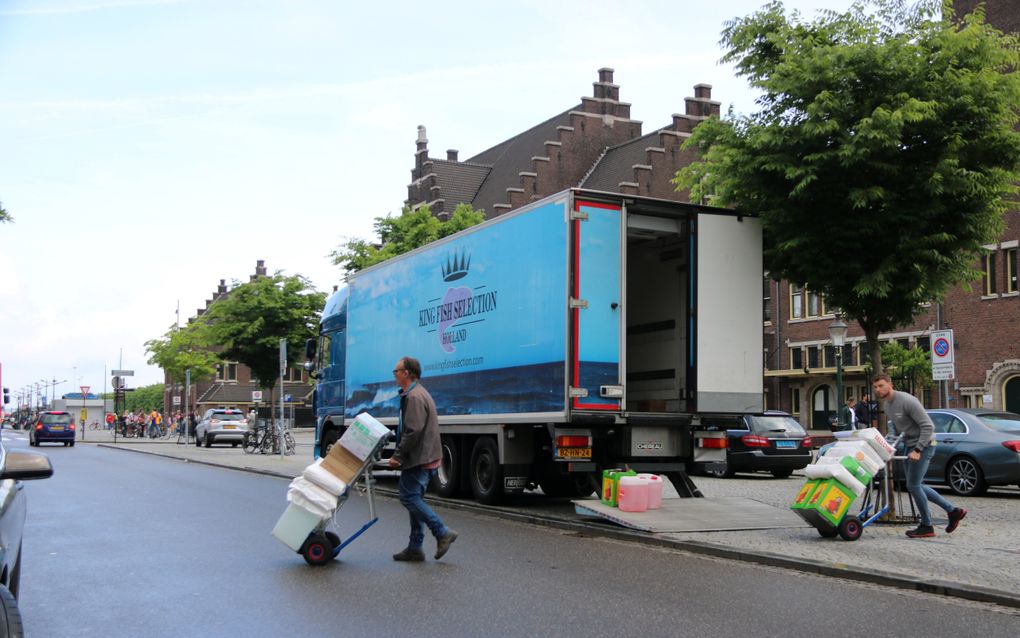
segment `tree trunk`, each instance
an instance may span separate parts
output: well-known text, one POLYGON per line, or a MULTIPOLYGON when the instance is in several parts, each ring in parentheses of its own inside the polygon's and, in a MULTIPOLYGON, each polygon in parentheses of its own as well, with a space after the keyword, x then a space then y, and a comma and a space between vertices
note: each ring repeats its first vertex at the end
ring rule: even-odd
MULTIPOLYGON (((881 349, 878 338, 879 334, 879 330, 875 327, 862 323, 869 349, 869 356, 871 360, 872 371, 871 376, 873 380, 875 376, 884 373, 884 368, 882 360, 881 349)), ((878 410, 876 414, 872 414, 872 425, 875 425, 883 435, 887 434, 887 429, 885 425, 885 421, 879 416, 884 414, 884 406, 882 401, 876 396, 870 387, 868 392, 874 402, 878 403, 878 410)))

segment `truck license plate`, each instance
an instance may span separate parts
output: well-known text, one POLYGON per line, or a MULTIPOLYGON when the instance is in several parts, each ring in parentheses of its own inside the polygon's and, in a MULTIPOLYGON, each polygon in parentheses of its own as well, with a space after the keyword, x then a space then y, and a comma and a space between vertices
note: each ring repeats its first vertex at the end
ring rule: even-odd
POLYGON ((591 458, 592 454, 591 448, 557 448, 557 456, 560 458, 591 458))

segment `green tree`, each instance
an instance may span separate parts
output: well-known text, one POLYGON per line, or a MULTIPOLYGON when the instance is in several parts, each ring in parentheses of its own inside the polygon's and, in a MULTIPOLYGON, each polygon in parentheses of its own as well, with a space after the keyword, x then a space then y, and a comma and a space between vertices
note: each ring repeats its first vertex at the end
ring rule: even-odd
POLYGON ((884 344, 881 348, 881 358, 885 365, 886 371, 891 377, 904 380, 909 384, 909 390, 915 392, 931 387, 933 382, 930 353, 925 351, 918 347, 906 348, 894 341, 884 344))
POLYGON ((0 203, 0 223, 7 222, 12 222, 13 218, 9 214, 2 206, 2 203, 0 203))
POLYGON ((1002 215, 1020 177, 1020 135, 1014 129, 1020 97, 1020 50, 1016 37, 1004 35, 986 24, 981 9, 957 21, 949 4, 926 1, 909 8, 897 0, 856 3, 844 13, 827 11, 811 22, 773 2, 748 17, 733 20, 723 29, 724 61, 736 63, 737 72, 761 93, 756 114, 705 121, 695 129, 686 146, 700 150, 703 160, 678 171, 677 189, 690 188, 693 201, 711 198, 714 203, 760 213, 765 236, 764 255, 769 273, 824 293, 829 303, 860 323, 866 335, 876 372, 883 369, 877 335, 911 322, 923 303, 940 300, 950 287, 972 281, 981 247, 1002 233, 1002 215))
POLYGON ((220 358, 210 347, 209 326, 203 321, 193 321, 182 328, 172 325, 163 336, 145 342, 146 352, 150 355, 147 361, 151 365, 157 365, 168 375, 171 381, 182 384, 186 382, 186 372, 190 369, 192 383, 212 378, 216 371, 216 365, 220 362, 220 358))
POLYGON ((355 272, 468 228, 484 221, 484 212, 462 203, 457 206, 448 220, 442 221, 433 216, 427 205, 414 210, 406 207, 399 216, 376 217, 374 227, 381 242, 377 244, 361 239, 350 239, 330 254, 333 264, 343 267, 346 272, 355 272))
POLYGON ((228 293, 215 301, 203 318, 208 329, 202 334, 208 337, 208 345, 220 347, 219 355, 225 360, 237 361, 249 367, 260 387, 269 390, 272 401, 272 389, 279 374, 279 339, 287 339, 288 360, 294 360, 303 354, 305 340, 316 336, 319 316, 325 300, 325 294, 315 291, 307 279, 299 275, 285 276, 278 272, 271 277, 258 277, 251 281, 236 285, 228 293))
POLYGON ((164 411, 164 394, 165 386, 161 383, 157 383, 137 388, 130 392, 125 393, 125 408, 130 411, 134 411, 141 410, 146 412, 150 412, 154 409, 160 412, 164 411))

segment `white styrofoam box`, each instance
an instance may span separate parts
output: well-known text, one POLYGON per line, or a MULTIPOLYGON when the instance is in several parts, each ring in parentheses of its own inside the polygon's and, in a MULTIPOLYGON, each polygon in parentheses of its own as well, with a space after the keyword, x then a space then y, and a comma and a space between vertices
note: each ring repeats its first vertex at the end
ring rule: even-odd
POLYGON ((322 467, 323 459, 320 458, 304 469, 302 474, 306 479, 330 493, 336 496, 342 495, 348 486, 345 482, 322 467))
POLYGON ((300 551, 301 547, 308 536, 319 524, 322 519, 316 515, 295 504, 291 503, 278 520, 272 531, 272 535, 294 551, 300 551))
POLYGON ((834 478, 841 484, 852 491, 859 497, 864 493, 866 486, 854 477, 843 465, 836 463, 821 464, 823 465, 816 464, 807 466, 804 471, 806 476, 811 479, 821 479, 834 478))
POLYGON ((365 412, 360 414, 344 433, 339 441, 340 445, 361 460, 367 460, 381 438, 389 436, 390 430, 369 414, 365 412))
POLYGON ((875 428, 869 428, 861 430, 854 431, 854 439, 867 441, 875 450, 884 461, 888 461, 895 453, 895 449, 886 440, 879 430, 875 428))

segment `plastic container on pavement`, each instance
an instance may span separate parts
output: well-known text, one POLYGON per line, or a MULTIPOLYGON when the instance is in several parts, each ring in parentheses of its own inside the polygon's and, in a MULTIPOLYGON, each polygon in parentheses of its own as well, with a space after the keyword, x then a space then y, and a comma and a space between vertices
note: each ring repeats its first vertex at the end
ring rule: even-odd
POLYGON ((664 492, 664 482, 660 476, 653 474, 640 474, 637 476, 646 482, 648 491, 648 502, 647 509, 651 510, 661 508, 663 492, 664 492))
POLYGON ((609 506, 616 507, 618 500, 619 482, 622 477, 638 475, 634 470, 612 469, 603 471, 603 482, 601 498, 602 503, 609 506))
POLYGON ((281 516, 271 532, 273 536, 295 551, 299 551, 310 533, 318 526, 323 518, 291 502, 281 516))

